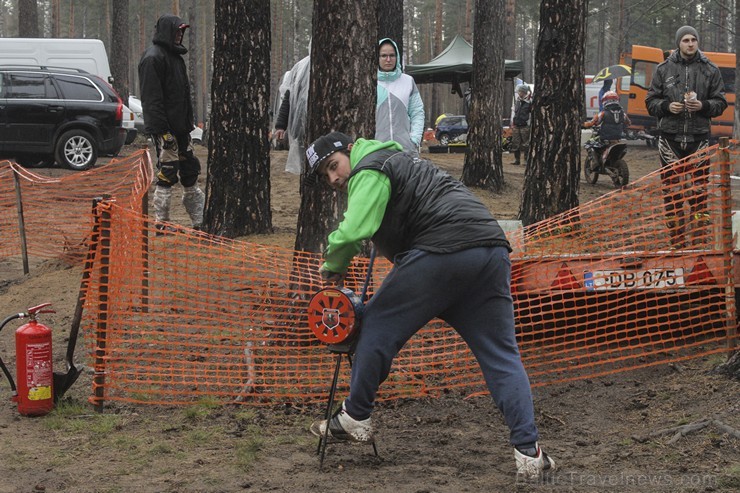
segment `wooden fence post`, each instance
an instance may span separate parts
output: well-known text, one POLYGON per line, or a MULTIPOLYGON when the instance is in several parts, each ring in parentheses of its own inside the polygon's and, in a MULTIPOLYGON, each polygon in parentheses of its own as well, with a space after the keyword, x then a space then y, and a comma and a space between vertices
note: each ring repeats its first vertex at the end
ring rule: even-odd
POLYGON ((721 137, 719 144, 720 186, 722 204, 721 221, 722 248, 725 252, 725 272, 729 273, 728 278, 725 283, 725 297, 727 309, 727 347, 730 357, 734 352, 737 345, 736 339, 737 335, 737 322, 735 301, 734 270, 734 242, 732 228, 732 199, 730 179, 733 164, 730 159, 729 146, 729 138, 721 137))
POLYGON ((100 225, 100 277, 98 294, 98 314, 96 334, 96 341, 94 363, 94 398, 93 398, 95 410, 99 413, 103 411, 105 393, 106 357, 108 298, 109 269, 111 245, 111 217, 108 202, 102 200, 95 214, 101 214, 100 225))
POLYGON ((19 233, 23 266, 23 271, 26 276, 30 273, 27 246, 23 207, 21 187, 17 171, 13 168, 11 168, 13 172, 14 185, 16 198, 18 221, 19 233))

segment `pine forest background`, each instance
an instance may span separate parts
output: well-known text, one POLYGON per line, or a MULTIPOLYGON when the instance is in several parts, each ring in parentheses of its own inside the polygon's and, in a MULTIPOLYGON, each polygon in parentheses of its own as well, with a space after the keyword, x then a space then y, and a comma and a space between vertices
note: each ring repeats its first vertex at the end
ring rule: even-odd
MULTIPOLYGON (((673 36, 678 25, 690 24, 698 28, 701 50, 734 52, 735 0, 690 1, 664 0, 593 0, 588 3, 585 67, 586 74, 594 74, 602 67, 619 62, 620 53, 635 44, 674 49, 673 36)), ((214 0, 128 0, 129 91, 134 95, 140 94, 136 69, 140 55, 150 43, 155 21, 162 13, 176 13, 194 27, 184 45, 194 52, 188 59, 190 66, 198 122, 208 121, 214 30, 214 0)), ((112 66, 117 56, 111 52, 111 39, 122 27, 113 23, 113 0, 0 0, 0 37, 19 37, 19 4, 36 5, 38 16, 38 37, 99 38, 105 43, 112 66)), ((404 0, 404 64, 426 63, 439 53, 459 33, 472 43, 474 0, 404 0)), ((271 0, 272 34, 270 90, 274 108, 281 75, 308 53, 313 7, 312 0, 271 0)), ((522 60, 524 65, 523 79, 533 83, 534 59, 538 30, 540 0, 498 0, 505 8, 505 58, 522 60)), ((433 126, 434 119, 441 113, 462 113, 462 101, 447 84, 439 88, 439 107, 431 108, 432 84, 424 84, 419 86, 426 105, 427 126, 433 126)))

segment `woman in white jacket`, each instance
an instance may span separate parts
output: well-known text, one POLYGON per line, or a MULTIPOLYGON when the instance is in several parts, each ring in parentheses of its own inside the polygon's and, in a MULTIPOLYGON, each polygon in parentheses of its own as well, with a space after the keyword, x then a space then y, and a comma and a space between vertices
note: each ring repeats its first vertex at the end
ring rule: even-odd
POLYGON ((424 106, 417 87, 412 77, 402 72, 400 56, 395 42, 389 38, 379 40, 379 63, 376 114, 376 128, 375 139, 383 142, 391 140, 398 142, 405 151, 418 155, 419 148, 424 128, 424 106))

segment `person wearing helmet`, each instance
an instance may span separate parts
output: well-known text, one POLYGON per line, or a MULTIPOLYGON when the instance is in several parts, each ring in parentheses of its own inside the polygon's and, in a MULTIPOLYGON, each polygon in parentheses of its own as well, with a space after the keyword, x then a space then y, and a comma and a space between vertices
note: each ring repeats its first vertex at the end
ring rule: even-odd
POLYGON ((520 165, 521 161, 520 158, 522 150, 524 151, 526 160, 526 154, 528 150, 530 137, 531 90, 527 84, 519 84, 516 88, 516 96, 511 113, 511 125, 512 133, 510 151, 514 153, 515 157, 514 165, 520 165))
POLYGON ((602 86, 599 91, 598 96, 599 107, 599 111, 603 111, 604 107, 603 100, 603 96, 606 92, 611 90, 612 83, 613 83, 612 79, 607 79, 603 81, 602 86))
POLYGON ((604 109, 595 115, 591 121, 584 123, 583 128, 589 128, 596 127, 598 130, 598 135, 604 145, 617 141, 622 140, 622 135, 631 123, 629 118, 625 113, 622 108, 619 101, 619 95, 613 91, 607 91, 602 98, 604 109))
POLYGON ((355 140, 340 132, 333 132, 316 139, 307 150, 307 183, 314 183, 318 178, 336 190, 348 192, 343 220, 330 235, 319 272, 325 282, 338 283, 342 281, 353 258, 367 239, 371 239, 378 252, 393 263, 393 268, 365 307, 352 367, 349 395, 330 420, 318 420, 311 425, 311 433, 341 440, 371 443, 374 432, 371 417, 379 387, 388 376, 394 359, 401 347, 430 320, 439 317, 454 327, 474 353, 494 401, 502 412, 509 429, 518 473, 528 478, 535 478, 556 465, 539 447, 529 380, 520 357, 515 335, 513 300, 510 293, 511 267, 509 256, 511 248, 502 229, 483 203, 462 184, 428 160, 416 158, 395 141, 355 140))

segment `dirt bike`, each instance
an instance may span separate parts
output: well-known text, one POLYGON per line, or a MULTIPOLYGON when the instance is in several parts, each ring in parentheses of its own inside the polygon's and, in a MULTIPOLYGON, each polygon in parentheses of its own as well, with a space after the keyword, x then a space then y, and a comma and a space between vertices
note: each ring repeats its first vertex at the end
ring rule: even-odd
POLYGON ((626 186, 629 182, 629 172, 628 165, 623 159, 627 151, 625 143, 617 141, 602 141, 596 133, 583 145, 587 152, 587 157, 584 166, 584 176, 587 182, 594 184, 596 183, 600 174, 606 174, 610 176, 616 189, 626 186))

